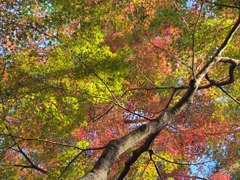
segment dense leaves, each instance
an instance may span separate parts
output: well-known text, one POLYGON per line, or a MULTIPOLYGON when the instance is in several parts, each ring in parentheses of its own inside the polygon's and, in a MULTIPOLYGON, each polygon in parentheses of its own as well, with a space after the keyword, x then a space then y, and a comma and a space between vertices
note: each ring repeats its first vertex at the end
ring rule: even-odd
POLYGON ((165 126, 154 134, 150 134, 141 140, 135 139, 130 149, 118 155, 108 171, 108 178, 113 179, 127 175, 125 179, 166 179, 195 178, 228 179, 239 176, 239 162, 240 98, 239 53, 240 37, 236 27, 239 23, 239 2, 223 0, 212 1, 192 0, 173 0, 169 1, 145 0, 120 1, 62 0, 0 0, 0 55, 1 76, 0 83, 0 179, 7 179, 76 179, 83 176, 92 169, 104 150, 110 147, 109 141, 123 137, 141 127, 160 118, 180 101, 187 105, 171 118, 165 126), (197 86, 192 102, 188 102, 186 95, 191 91, 191 80, 201 79, 198 76, 209 63, 219 56, 220 60, 211 67, 206 75, 197 86), (234 37, 228 38, 235 27, 234 37))

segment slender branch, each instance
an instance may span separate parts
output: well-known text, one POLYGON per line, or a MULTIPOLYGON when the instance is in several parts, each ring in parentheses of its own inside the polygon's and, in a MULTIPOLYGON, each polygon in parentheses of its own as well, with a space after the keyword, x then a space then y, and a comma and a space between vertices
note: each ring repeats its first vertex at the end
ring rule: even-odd
POLYGON ((192 69, 192 67, 187 64, 179 58, 177 58, 172 55, 166 50, 160 47, 154 43, 149 39, 148 40, 148 36, 147 38, 145 34, 144 36, 146 40, 147 39, 148 42, 156 48, 162 51, 167 54, 170 58, 181 63, 190 69, 192 69))
POLYGON ((192 52, 193 50, 192 54, 193 52, 192 57, 192 65, 191 69, 192 67, 192 72, 194 79, 196 78, 195 75, 195 71, 194 73, 195 67, 194 63, 195 65, 195 34, 198 23, 201 17, 202 12, 204 3, 205 3, 205 0, 203 0, 202 4, 201 5, 200 9, 196 22, 195 22, 192 34, 192 52))
MULTIPOLYGON (((132 21, 133 26, 137 28, 143 36, 145 40, 146 40, 152 45, 156 48, 162 51, 163 52, 169 57, 173 60, 177 61, 181 63, 190 69, 191 69, 191 66, 190 66, 183 61, 179 58, 177 58, 175 57, 166 50, 160 47, 151 41, 146 35, 147 34, 144 34, 137 24, 136 25, 132 19, 131 23, 132 21)), ((131 17, 130 18, 131 20, 131 17)))
POLYGON ((146 87, 132 88, 126 91, 132 91, 143 90, 147 91, 158 90, 166 90, 171 89, 176 90, 187 89, 190 87, 188 86, 155 86, 157 87, 148 88, 146 87))
POLYGON ((177 89, 174 89, 165 107, 165 108, 159 111, 155 112, 155 114, 166 112, 172 101, 175 95, 176 95, 177 89))
POLYGON ((103 84, 111 95, 115 101, 119 104, 120 104, 116 97, 110 89, 104 80, 91 68, 80 58, 79 57, 74 51, 70 49, 69 51, 69 47, 65 44, 57 37, 55 35, 51 35, 55 38, 64 46, 66 50, 71 52, 74 56, 75 58, 79 60, 81 64, 82 64, 97 77, 103 84))
POLYGON ((102 114, 97 117, 93 119, 93 122, 96 122, 97 121, 109 113, 114 107, 113 104, 109 109, 102 114))
POLYGON ((25 158, 29 163, 31 166, 33 168, 43 173, 43 174, 47 174, 47 171, 34 164, 31 160, 26 154, 27 153, 23 153, 25 152, 20 148, 19 144, 17 147, 18 147, 19 151, 25 158))
POLYGON ((64 169, 57 179, 58 180, 61 178, 70 165, 85 151, 82 151, 76 155, 68 164, 64 169))
POLYGON ((229 79, 224 81, 218 82, 214 80, 212 80, 210 79, 208 74, 206 74, 206 78, 210 83, 211 84, 214 86, 220 87, 221 86, 230 84, 234 82, 234 71, 236 67, 240 64, 240 60, 234 59, 223 57, 217 57, 215 58, 219 61, 218 62, 228 63, 231 64, 229 68, 229 79))
POLYGON ((41 168, 34 164, 31 160, 27 155, 27 154, 23 152, 24 151, 20 148, 19 144, 18 147, 17 145, 18 149, 20 152, 25 158, 29 163, 33 169, 35 169, 39 171, 44 174, 47 174, 47 171, 41 168))
POLYGON ((164 180, 164 179, 157 166, 152 156, 154 153, 152 149, 148 149, 150 150, 148 151, 150 156, 151 161, 153 162, 156 170, 160 179, 160 180, 164 180))
POLYGON ((34 165, 33 163, 30 159, 23 151, 20 147, 19 145, 17 146, 20 152, 30 164, 31 166, 35 166, 34 165))
POLYGON ((0 166, 5 167, 15 167, 28 168, 32 168, 32 166, 25 165, 17 164, 0 164, 0 166))
POLYGON ((0 135, 11 136, 15 138, 20 139, 27 141, 38 141, 52 144, 61 146, 74 148, 82 151, 98 150, 101 150, 105 148, 105 146, 102 147, 88 148, 85 149, 77 147, 77 146, 66 144, 61 143, 47 140, 36 138, 26 138, 18 136, 8 134, 4 133, 0 133, 0 135))
POLYGON ((240 22, 240 14, 239 12, 238 18, 235 24, 228 34, 224 41, 213 57, 213 58, 217 58, 215 57, 221 56, 222 52, 224 51, 228 44, 229 43, 236 32, 238 30, 240 22))
POLYGON ((132 156, 125 162, 125 166, 118 178, 118 180, 120 180, 124 179, 124 178, 128 173, 132 164, 134 164, 140 156, 141 154, 147 151, 148 151, 149 148, 154 139, 156 138, 159 133, 158 131, 157 133, 150 135, 140 147, 133 151, 132 156))
POLYGON ((171 161, 160 156, 154 153, 152 154, 162 160, 166 161, 166 162, 179 165, 186 166, 196 165, 200 165, 212 162, 214 161, 210 161, 195 163, 183 163, 179 162, 171 161))
MULTIPOLYGON (((181 15, 181 20, 186 26, 188 31, 191 32, 191 31, 188 24, 185 19, 183 15, 181 15)), ((174 4, 180 15, 180 11, 181 11, 179 6, 177 5, 176 0, 174 2, 174 4)))
POLYGON ((140 119, 136 119, 132 120, 124 120, 124 123, 129 123, 131 124, 136 123, 134 124, 142 123, 146 123, 147 121, 148 120, 140 119))
POLYGON ((167 110, 167 109, 172 101, 175 94, 176 94, 177 90, 175 88, 166 106, 163 111, 167 110))
POLYGON ((240 133, 240 130, 236 129, 237 130, 229 131, 222 132, 208 133, 204 132, 205 135, 209 135, 213 136, 226 134, 230 135, 234 133, 240 133))
MULTIPOLYGON (((107 90, 111 95, 113 98, 117 103, 118 104, 120 104, 113 92, 112 92, 104 80, 89 66, 72 50, 68 47, 68 45, 58 38, 56 35, 52 34, 48 35, 50 34, 45 33, 45 35, 56 39, 64 48, 67 51, 71 53, 74 57, 75 58, 84 66, 91 72, 93 73, 95 77, 97 77, 100 81, 105 86, 107 90)), ((39 30, 33 26, 29 26, 32 28, 37 31, 39 30)), ((40 24, 37 25, 41 26, 40 24)))
POLYGON ((132 114, 140 117, 150 121, 151 120, 153 119, 150 118, 145 116, 130 110, 126 108, 120 104, 116 104, 117 106, 126 111, 132 114))
POLYGON ((232 8, 240 9, 240 7, 238 6, 234 6, 223 4, 218 3, 209 1, 210 0, 206 0, 206 4, 207 3, 219 6, 221 7, 232 8))
MULTIPOLYGON (((2 151, 1 149, 1 153, 6 152, 10 149, 14 149, 12 148, 18 144, 15 142, 13 144, 8 147, 1 147, 2 151)), ((18 143, 19 143, 19 142, 18 141, 18 143)))
POLYGON ((9 133, 9 135, 15 144, 16 144, 19 151, 29 163, 31 166, 31 168, 36 169, 38 171, 44 173, 42 174, 47 174, 47 171, 34 164, 31 160, 26 154, 25 152, 24 154, 24 152, 20 147, 19 145, 14 138, 14 136, 12 136, 9 128, 7 127, 9 126, 5 126, 5 127, 9 133))
POLYGON ((240 101, 239 101, 225 90, 220 86, 217 87, 228 96, 234 101, 240 105, 240 101))
POLYGON ((208 179, 197 176, 194 176, 186 175, 184 176, 180 176, 180 179, 183 179, 181 178, 185 179, 198 180, 198 179, 203 180, 208 180, 208 179))

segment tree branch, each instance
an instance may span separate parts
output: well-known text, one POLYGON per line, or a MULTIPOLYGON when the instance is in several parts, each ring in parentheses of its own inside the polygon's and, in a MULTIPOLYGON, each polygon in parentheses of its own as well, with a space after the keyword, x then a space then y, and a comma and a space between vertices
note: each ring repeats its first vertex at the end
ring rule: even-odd
POLYGON ((47 171, 41 168, 34 164, 31 160, 26 154, 25 152, 24 154, 24 152, 20 147, 19 145, 17 146, 20 152, 25 158, 29 163, 32 168, 37 170, 43 173, 43 174, 47 174, 47 171))
POLYGON ((68 164, 63 170, 62 172, 57 179, 58 180, 61 178, 70 165, 85 151, 82 151, 76 155, 68 164))
POLYGON ((209 161, 197 163, 184 163, 172 161, 166 159, 154 153, 152 154, 154 155, 160 159, 170 163, 184 166, 199 165, 209 163, 214 161, 209 161))
POLYGON ((101 150, 105 148, 105 146, 103 147, 87 148, 85 149, 77 147, 77 146, 66 144, 61 143, 53 141, 46 140, 37 138, 26 138, 18 136, 8 134, 4 133, 0 133, 0 135, 11 136, 15 138, 27 141, 36 141, 43 142, 56 145, 67 147, 69 147, 80 150, 84 151, 97 150, 101 150))
POLYGON ((165 54, 173 60, 177 61, 181 63, 190 69, 191 69, 191 66, 190 66, 182 60, 179 58, 174 57, 174 55, 170 54, 168 51, 163 48, 160 47, 151 41, 146 35, 147 34, 144 34, 137 24, 136 25, 132 19, 132 22, 133 26, 137 28, 143 36, 146 41, 147 39, 147 43, 148 42, 154 47, 165 53, 165 54))
POLYGON ((135 163, 142 153, 147 152, 149 148, 154 139, 156 138, 159 133, 158 132, 156 133, 151 135, 145 140, 144 144, 140 146, 140 147, 133 151, 133 153, 131 157, 125 162, 125 166, 118 178, 118 180, 122 180, 127 175, 129 171, 131 166, 135 163))
POLYGON ((206 0, 207 3, 219 6, 221 7, 232 8, 240 9, 240 7, 238 6, 234 6, 223 4, 212 2, 208 0, 206 0))
MULTIPOLYGON (((107 90, 110 94, 114 100, 118 104, 120 104, 118 100, 107 84, 98 73, 93 70, 88 64, 84 62, 82 58, 79 57, 75 51, 71 50, 67 44, 63 42, 60 38, 53 34, 48 35, 50 34, 45 33, 45 35, 50 37, 54 38, 62 45, 66 52, 70 52, 73 56, 74 58, 78 60, 78 61, 74 61, 77 62, 79 61, 82 65, 86 67, 89 71, 93 73, 96 78, 100 80, 101 83, 105 86, 107 90)), ((39 30, 35 27, 32 25, 30 26, 29 27, 39 32, 39 30)), ((41 27, 41 25, 39 24, 37 25, 41 27)))
POLYGON ((31 168, 33 167, 28 165, 14 164, 0 164, 0 166, 5 167, 16 167, 27 168, 31 168))
POLYGON ((209 74, 206 74, 206 78, 210 83, 211 84, 214 86, 220 87, 221 86, 230 84, 234 82, 234 70, 240 63, 240 61, 235 59, 228 58, 216 57, 215 60, 216 58, 218 62, 228 63, 231 64, 229 68, 229 79, 225 81, 218 82, 214 80, 211 80, 208 75, 209 74))
POLYGON ((156 170, 160 179, 160 180, 164 180, 164 179, 157 166, 152 156, 153 156, 154 153, 152 149, 148 149, 150 150, 148 151, 150 156, 151 161, 153 162, 156 170))
POLYGON ((40 172, 44 174, 47 174, 47 171, 34 164, 28 156, 24 152, 20 147, 19 145, 14 138, 14 136, 12 136, 12 135, 8 127, 9 126, 5 126, 7 130, 8 132, 9 130, 9 135, 15 144, 16 144, 19 151, 24 157, 28 162, 30 164, 31 168, 35 169, 40 172))
POLYGON ((219 89, 232 99, 234 101, 240 105, 240 101, 239 101, 225 90, 220 86, 219 85, 219 89))
POLYGON ((195 74, 194 69, 195 71, 195 64, 194 66, 195 62, 195 34, 198 23, 201 17, 202 12, 205 1, 206 0, 203 0, 202 5, 201 3, 200 9, 196 22, 195 22, 192 34, 192 52, 193 50, 192 59, 192 65, 191 70, 192 68, 192 74, 195 80, 195 74))

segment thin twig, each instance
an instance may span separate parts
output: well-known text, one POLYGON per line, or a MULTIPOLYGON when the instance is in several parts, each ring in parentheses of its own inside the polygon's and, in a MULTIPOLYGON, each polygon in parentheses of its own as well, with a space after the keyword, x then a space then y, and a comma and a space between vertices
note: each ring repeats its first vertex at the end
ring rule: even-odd
MULTIPOLYGON (((83 61, 74 51, 69 48, 67 44, 66 44, 55 35, 54 34, 50 34, 50 35, 46 33, 45 34, 45 35, 56 39, 64 48, 65 50, 70 52, 77 60, 91 72, 93 73, 95 77, 97 77, 103 84, 111 95, 115 101, 119 104, 120 104, 116 97, 105 82, 98 74, 83 61)), ((37 31, 39 30, 34 27, 35 26, 29 26, 32 28, 37 31)), ((39 26, 41 26, 40 24, 39 26)))
POLYGON ((177 61, 183 64, 189 68, 190 70, 191 68, 191 66, 187 65, 185 62, 180 59, 175 57, 172 55, 166 50, 160 47, 151 41, 146 35, 147 34, 144 34, 137 24, 135 24, 133 20, 131 21, 134 27, 136 27, 143 36, 145 40, 146 40, 152 45, 156 48, 160 50, 166 54, 173 60, 177 61))
POLYGON ((170 163, 180 165, 187 166, 196 165, 200 165, 212 162, 214 161, 209 161, 197 163, 184 163, 172 161, 166 159, 154 153, 154 155, 162 160, 163 160, 170 163))
POLYGON ((76 155, 68 164, 64 169, 57 179, 58 180, 61 178, 70 165, 85 151, 82 151, 76 155))
POLYGON ((27 141, 38 141, 52 144, 61 146, 74 148, 82 151, 100 150, 104 149, 105 147, 106 146, 101 147, 91 148, 87 148, 85 149, 77 147, 77 146, 66 144, 61 143, 47 140, 36 138, 26 138, 18 136, 8 134, 4 133, 0 133, 0 135, 11 136, 15 138, 20 139, 27 141))
POLYGON ((240 9, 240 7, 238 6, 234 6, 223 4, 218 3, 209 1, 210 0, 206 0, 207 3, 219 6, 229 8, 233 8, 240 9))
POLYGON ((228 96, 234 101, 240 105, 240 101, 239 101, 225 90, 220 86, 217 87, 228 96))
POLYGON ((0 164, 0 166, 5 167, 15 167, 28 168, 32 168, 32 166, 25 165, 17 164, 0 164))
POLYGON ((112 105, 107 111, 97 117, 93 119, 93 122, 96 122, 97 121, 106 115, 112 110, 114 106, 112 105))
POLYGON ((159 132, 156 133, 149 136, 148 137, 142 145, 135 150, 133 151, 132 155, 125 163, 124 169, 123 169, 121 173, 117 179, 120 180, 124 179, 124 178, 128 173, 130 169, 130 168, 132 165, 133 164, 137 161, 141 154, 147 151, 148 151, 149 148, 152 143, 159 133, 159 132))
MULTIPOLYGON (((181 20, 183 21, 187 28, 190 33, 191 31, 188 24, 182 14, 181 16, 181 20)), ((174 3, 174 4, 177 10, 180 11, 178 6, 175 0, 174 3)), ((179 12, 179 14, 180 14, 180 13, 179 12)))
POLYGON ((12 136, 10 131, 8 127, 9 126, 5 126, 5 127, 9 133, 9 135, 15 144, 16 144, 19 151, 29 163, 31 167, 32 168, 44 174, 47 174, 47 171, 41 168, 37 165, 35 165, 27 155, 20 147, 19 145, 14 138, 14 136, 12 136))
POLYGON ((166 106, 163 111, 165 111, 169 106, 173 99, 173 98, 177 91, 175 88, 166 106))
POLYGON ((155 161, 154 160, 152 156, 154 153, 152 149, 148 149, 150 150, 148 151, 150 156, 150 159, 153 163, 157 172, 160 179, 160 180, 164 180, 164 179, 157 166, 155 161))
POLYGON ((192 55, 192 72, 194 79, 196 79, 195 74, 195 64, 194 66, 195 62, 195 36, 196 28, 201 17, 202 12, 204 3, 205 3, 205 0, 203 0, 202 4, 201 5, 200 9, 196 22, 195 22, 192 34, 192 52, 193 50, 192 55))

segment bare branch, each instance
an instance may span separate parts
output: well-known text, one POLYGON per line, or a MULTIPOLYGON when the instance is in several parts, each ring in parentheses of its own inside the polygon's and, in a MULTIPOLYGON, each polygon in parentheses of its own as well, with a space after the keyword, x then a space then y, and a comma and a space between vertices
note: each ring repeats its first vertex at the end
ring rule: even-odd
POLYGON ((231 64, 229 68, 229 79, 224 81, 218 82, 214 80, 211 80, 208 75, 209 74, 206 74, 206 78, 210 83, 211 84, 218 87, 221 86, 230 84, 234 82, 234 70, 237 66, 238 65, 240 64, 240 61, 235 59, 228 58, 216 57, 217 61, 220 62, 227 63, 231 64))
POLYGON ((134 164, 140 156, 141 154, 147 151, 148 151, 149 148, 154 139, 156 138, 159 133, 158 132, 154 134, 153 134, 146 139, 143 145, 140 146, 140 147, 133 151, 133 153, 131 157, 125 162, 125 166, 118 178, 118 180, 120 180, 124 179, 124 178, 128 173, 132 164, 134 164))
POLYGON ((0 164, 0 166, 5 167, 15 167, 28 168, 32 168, 32 166, 25 165, 17 164, 0 164))
POLYGON ((234 101, 240 105, 240 101, 239 101, 225 90, 220 86, 218 88, 222 90, 222 92, 223 92, 228 96, 234 101))
POLYGON ((195 36, 196 28, 201 17, 202 12, 205 1, 206 0, 203 0, 202 4, 201 5, 200 9, 196 22, 195 22, 192 34, 192 52, 193 50, 192 59, 192 65, 191 69, 192 67, 192 73, 195 80, 195 70, 194 72, 195 68, 195 64, 194 66, 195 62, 195 36))
MULTIPOLYGON (((55 35, 53 34, 49 34, 45 33, 45 35, 56 39, 63 47, 65 50, 66 51, 70 52, 73 56, 73 57, 79 61, 76 62, 79 62, 84 66, 91 72, 93 73, 95 77, 97 77, 100 81, 106 88, 107 90, 111 95, 118 105, 119 104, 120 104, 118 100, 114 94, 110 89, 104 80, 91 68, 90 67, 90 66, 85 63, 82 58, 79 57, 76 53, 77 52, 75 52, 69 48, 67 44, 65 43, 55 35)), ((31 28, 39 32, 38 29, 33 26, 28 26, 31 28)), ((41 26, 39 23, 38 26, 41 26)))
POLYGON ((234 6, 223 4, 218 3, 209 1, 210 0, 206 0, 206 4, 207 3, 215 5, 222 7, 229 8, 233 8, 240 9, 240 7, 238 6, 234 6))
POLYGON ((19 151, 24 157, 28 162, 30 164, 31 168, 35 169, 40 172, 44 174, 47 174, 47 171, 34 164, 24 151, 21 149, 19 145, 14 138, 14 136, 12 136, 8 127, 7 125, 6 128, 8 132, 9 130, 9 135, 15 144, 16 144, 19 151))
POLYGON ((25 152, 20 148, 19 144, 17 147, 18 147, 19 151, 25 158, 29 163, 33 169, 35 169, 43 173, 43 174, 47 174, 47 171, 34 164, 31 160, 26 154, 27 153, 23 153, 25 152))
POLYGON ((109 113, 114 107, 115 106, 111 106, 109 109, 102 114, 97 117, 93 119, 93 122, 96 122, 97 121, 109 113))
MULTIPOLYGON (((183 15, 181 15, 181 20, 186 26, 189 32, 191 32, 190 27, 189 29, 189 25, 186 21, 183 15)), ((179 8, 180 10, 180 8, 177 4, 175 0, 174 3, 174 4, 177 10, 180 12, 179 8)), ((179 12, 179 14, 180 14, 180 13, 179 12)))
POLYGON ((163 111, 167 110, 167 109, 172 101, 175 94, 176 94, 177 90, 175 88, 166 106, 163 111))
POLYGON ((146 40, 154 47, 165 53, 165 54, 173 60, 177 61, 181 63, 190 69, 191 69, 191 66, 190 66, 183 61, 179 58, 177 58, 175 57, 166 50, 160 47, 151 41, 146 35, 147 34, 144 34, 137 24, 133 23, 135 22, 133 20, 132 23, 134 26, 135 27, 138 29, 143 36, 145 40, 146 40))
POLYGON ((77 146, 66 144, 61 143, 47 140, 36 138, 26 138, 18 136, 8 134, 4 133, 0 133, 0 135, 11 136, 17 139, 21 139, 27 141, 36 141, 43 142, 56 145, 67 147, 69 147, 83 151, 99 150, 101 150, 105 148, 105 146, 103 147, 87 148, 85 149, 77 147, 77 146))
POLYGON ((152 157, 154 153, 152 149, 148 149, 150 150, 148 151, 150 156, 151 161, 153 162, 156 170, 160 179, 160 180, 164 180, 164 179, 157 166, 155 161, 154 161, 153 157, 152 157))
POLYGON ((58 180, 61 178, 70 165, 85 151, 82 151, 76 155, 68 164, 63 170, 62 172, 57 179, 58 180))
POLYGON ((153 119, 150 118, 145 116, 138 113, 132 111, 126 108, 120 104, 116 104, 119 105, 117 106, 124 110, 132 114, 140 117, 150 121, 151 120, 153 119))
MULTIPOLYGON (((158 46, 149 39, 147 39, 149 43, 155 47, 156 48, 162 51, 168 55, 171 59, 177 61, 181 63, 190 69, 192 69, 191 66, 190 66, 184 62, 184 61, 179 58, 177 58, 172 55, 166 50, 158 46)), ((146 36, 145 38, 147 38, 146 36)))
POLYGON ((154 153, 152 154, 160 159, 170 163, 184 166, 199 165, 200 165, 204 164, 209 163, 214 161, 210 161, 195 163, 184 163, 172 161, 166 159, 154 153))
POLYGON ((221 56, 222 52, 224 51, 228 44, 229 43, 236 32, 238 30, 240 22, 240 14, 239 12, 238 19, 233 27, 230 31, 229 33, 220 47, 213 57, 214 58, 219 57, 217 56, 221 56))
POLYGON ((240 65, 240 60, 238 59, 231 58, 227 57, 217 57, 219 61, 220 62, 224 62, 232 64, 236 64, 237 66, 240 65))

